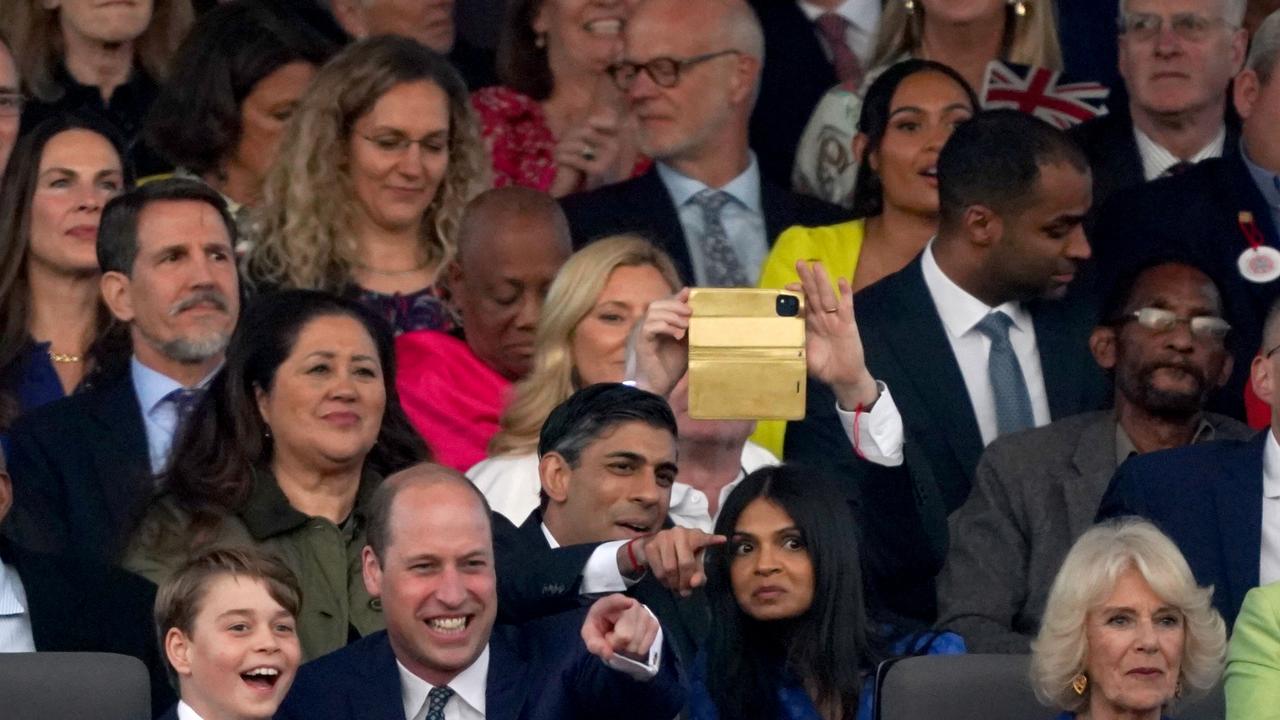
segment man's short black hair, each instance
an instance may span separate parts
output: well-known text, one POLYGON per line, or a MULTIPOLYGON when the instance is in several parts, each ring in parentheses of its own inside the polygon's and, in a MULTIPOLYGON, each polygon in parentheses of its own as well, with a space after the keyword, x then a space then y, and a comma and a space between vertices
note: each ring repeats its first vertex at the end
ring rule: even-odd
POLYGON ((1069 135, 1032 116, 1016 110, 990 110, 978 113, 960 125, 950 137, 940 154, 937 166, 941 223, 943 227, 955 227, 969 207, 982 204, 1002 215, 1015 214, 1033 197, 1042 164, 1066 163, 1082 172, 1089 172, 1089 165, 1085 154, 1069 135))
POLYGON ((167 201, 189 201, 204 202, 215 209, 226 227, 232 247, 237 243, 237 227, 222 196, 203 182, 179 178, 169 178, 148 183, 130 190, 112 199, 102 211, 96 247, 98 261, 102 272, 117 272, 130 276, 138 251, 138 226, 142 209, 153 203, 167 201))
POLYGON ((658 395, 620 383, 601 383, 591 385, 576 392, 552 411, 541 429, 538 447, 539 458, 549 452, 560 454, 571 467, 576 467, 583 450, 589 445, 611 429, 623 423, 640 422, 655 428, 668 431, 674 439, 678 435, 675 417, 667 401, 658 395))

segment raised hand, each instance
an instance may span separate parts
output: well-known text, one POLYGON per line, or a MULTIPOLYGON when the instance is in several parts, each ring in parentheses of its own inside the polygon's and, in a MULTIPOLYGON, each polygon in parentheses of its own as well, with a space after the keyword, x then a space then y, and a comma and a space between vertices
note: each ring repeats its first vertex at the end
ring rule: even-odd
POLYGON ((639 601, 621 594, 613 594, 596 601, 589 610, 581 630, 581 634, 588 651, 606 661, 610 660, 616 653, 645 663, 659 629, 659 622, 639 601))
POLYGON ((879 395, 876 383, 866 366, 864 350, 853 313, 853 293, 848 279, 838 278, 839 296, 835 292, 820 261, 811 263, 801 260, 795 266, 802 282, 788 285, 789 290, 803 292, 805 299, 806 351, 809 374, 832 387, 841 406, 848 410, 873 404, 879 395))
MULTIPOLYGON (((684 597, 689 596, 694 588, 702 586, 706 581, 703 559, 706 548, 725 543, 727 538, 721 535, 711 535, 695 528, 673 527, 633 541, 630 546, 630 552, 642 568, 647 568, 662 585, 684 597)), ((622 568, 630 559, 625 546, 619 550, 619 563, 622 568)))
POLYGON ((630 352, 634 353, 636 386, 667 398, 688 368, 688 340, 687 333, 692 312, 688 302, 690 291, 685 287, 674 296, 651 303, 643 318, 637 323, 630 338, 630 352))

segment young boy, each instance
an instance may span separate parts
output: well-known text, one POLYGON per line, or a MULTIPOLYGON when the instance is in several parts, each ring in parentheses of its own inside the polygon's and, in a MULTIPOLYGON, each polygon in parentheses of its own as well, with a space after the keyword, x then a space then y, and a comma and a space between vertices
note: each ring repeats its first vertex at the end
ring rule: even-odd
POLYGON ((270 720, 291 686, 302 655, 295 625, 300 602, 300 589, 294 574, 277 560, 246 548, 215 548, 197 555, 179 569, 158 591, 155 610, 157 633, 172 676, 176 681, 181 701, 160 720, 270 720))

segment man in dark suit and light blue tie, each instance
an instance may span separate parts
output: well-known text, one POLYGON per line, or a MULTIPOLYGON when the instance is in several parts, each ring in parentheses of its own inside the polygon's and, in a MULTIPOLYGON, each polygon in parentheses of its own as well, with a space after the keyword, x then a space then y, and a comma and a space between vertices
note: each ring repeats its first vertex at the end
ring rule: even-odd
POLYGON ((1262 349, 1251 368, 1251 383, 1257 395, 1271 406, 1271 426, 1250 440, 1215 442, 1135 457, 1119 468, 1101 504, 1097 520, 1131 514, 1149 518, 1176 542, 1200 584, 1214 586, 1213 602, 1230 627, 1234 622, 1248 590, 1280 580, 1280 426, 1280 301, 1268 313, 1264 327, 1262 349))
MULTIPOLYGON (((759 88, 764 42, 758 19, 743 0, 649 0, 635 9, 624 30, 624 59, 610 68, 615 83, 626 93, 636 119, 641 149, 656 161, 652 169, 640 177, 563 199, 576 247, 610 234, 636 231, 662 247, 672 258, 686 283, 707 286, 755 285, 768 250, 778 235, 789 226, 833 224, 847 219, 844 209, 793 193, 762 178, 757 160, 748 145, 748 125, 759 88)), ((771 108, 770 112, 794 112, 792 108, 771 108)))
POLYGON ((606 717, 645 720, 674 717, 684 703, 685 695, 674 656, 665 646, 657 620, 640 602, 618 595, 604 597, 587 610, 553 616, 517 627, 495 625, 497 598, 489 511, 482 495, 461 474, 436 465, 420 465, 386 479, 371 504, 368 533, 370 543, 363 555, 364 582, 372 595, 380 599, 389 628, 303 666, 277 717, 283 720, 478 720, 482 719, 565 720, 606 717))
MULTIPOLYGON (((872 487, 881 482, 914 482, 920 494, 939 494, 948 513, 965 502, 981 450, 997 436, 1098 407, 1104 399, 1102 376, 1086 346, 1095 315, 1089 304, 1058 302, 1090 250, 1081 227, 1091 196, 1089 167, 1081 151, 1066 135, 1040 121, 1014 111, 988 111, 959 126, 937 161, 942 218, 937 236, 909 266, 856 295, 854 312, 871 374, 890 389, 905 429, 877 443, 884 456, 906 457, 904 466, 885 467, 862 460, 847 439, 855 422, 877 422, 875 414, 838 406, 828 388, 811 381, 807 417, 787 433, 786 458, 825 465, 852 483, 872 487)), ((928 618, 933 613, 932 587, 885 589, 891 595, 900 594, 897 610, 928 618)), ((936 571, 946 555, 946 526, 932 527, 933 557, 920 559, 936 571)), ((875 492, 863 492, 867 503, 875 503, 875 492)))
POLYGON ((14 478, 15 504, 8 535, 21 544, 41 552, 72 552, 115 563, 154 488, 151 477, 164 469, 177 424, 190 412, 208 380, 222 364, 224 350, 239 315, 239 288, 233 252, 237 228, 220 195, 198 181, 175 179, 152 183, 117 197, 105 206, 97 240, 103 300, 112 314, 129 328, 133 355, 127 370, 104 380, 91 389, 40 408, 15 423, 10 439, 10 467, 14 478))

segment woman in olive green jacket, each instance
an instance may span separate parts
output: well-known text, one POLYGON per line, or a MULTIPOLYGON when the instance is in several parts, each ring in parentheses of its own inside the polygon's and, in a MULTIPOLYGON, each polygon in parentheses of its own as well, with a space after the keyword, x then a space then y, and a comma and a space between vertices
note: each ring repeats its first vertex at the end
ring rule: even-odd
POLYGON ((291 290, 261 296, 244 312, 227 353, 227 363, 186 425, 180 428, 171 465, 161 479, 162 494, 152 504, 128 551, 125 566, 159 583, 193 551, 217 544, 253 545, 277 554, 300 579, 303 591, 298 630, 305 658, 315 658, 384 626, 379 604, 367 594, 362 581, 360 555, 365 542, 364 506, 381 476, 423 460, 428 452, 403 415, 395 391, 393 340, 385 323, 357 303, 320 292, 291 290))

